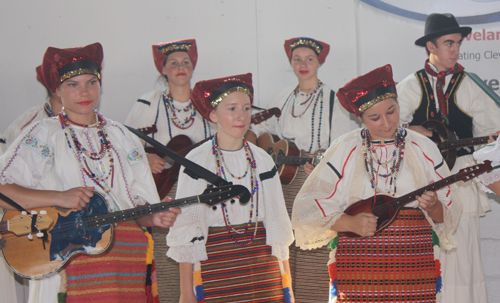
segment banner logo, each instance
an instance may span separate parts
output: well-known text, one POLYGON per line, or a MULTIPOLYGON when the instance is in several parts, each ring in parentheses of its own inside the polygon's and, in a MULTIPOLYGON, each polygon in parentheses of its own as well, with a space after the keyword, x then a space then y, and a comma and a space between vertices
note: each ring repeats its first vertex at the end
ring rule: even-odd
POLYGON ((404 1, 396 0, 360 0, 363 2, 379 9, 404 17, 416 20, 425 21, 428 14, 436 12, 449 12, 454 14, 459 24, 464 25, 482 24, 500 22, 500 0, 442 0, 438 2, 434 0, 404 1))

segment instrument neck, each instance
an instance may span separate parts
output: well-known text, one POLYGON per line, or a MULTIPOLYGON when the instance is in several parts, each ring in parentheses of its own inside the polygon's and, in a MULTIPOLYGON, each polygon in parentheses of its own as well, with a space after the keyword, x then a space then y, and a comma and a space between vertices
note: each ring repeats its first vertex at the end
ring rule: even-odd
POLYGON ((98 226, 110 224, 136 219, 145 216, 165 211, 172 207, 177 208, 179 207, 196 203, 199 203, 199 196, 194 196, 186 198, 174 200, 170 202, 164 202, 148 205, 138 207, 130 209, 119 211, 91 217, 87 218, 89 228, 93 228, 98 226))
POLYGON ((310 163, 311 165, 314 159, 315 158, 303 157, 284 156, 280 156, 278 160, 277 159, 278 166, 285 164, 288 164, 296 166, 304 165, 306 163, 310 163))
MULTIPOLYGON (((476 145, 480 145, 488 143, 489 137, 490 136, 483 136, 485 137, 470 138, 454 140, 450 141, 446 141, 438 143, 438 148, 442 149, 457 148, 472 146, 476 145)), ((494 139, 496 139, 496 136, 493 136, 494 139)))

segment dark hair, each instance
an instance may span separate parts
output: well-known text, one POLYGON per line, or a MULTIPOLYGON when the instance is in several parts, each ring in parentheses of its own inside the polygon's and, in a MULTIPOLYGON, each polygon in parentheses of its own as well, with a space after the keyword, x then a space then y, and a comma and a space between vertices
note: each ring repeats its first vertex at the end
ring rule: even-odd
MULTIPOLYGON (((431 40, 428 41, 432 42, 437 48, 437 39, 441 37, 437 37, 431 40)), ((430 56, 430 52, 427 47, 428 46, 425 46, 426 52, 428 56, 430 56)))
MULTIPOLYGON (((165 67, 167 62, 168 56, 168 54, 163 62, 163 67, 165 67)), ((160 74, 166 79, 166 80, 168 84, 168 76, 163 74, 160 74)))
POLYGON ((51 98, 53 94, 50 90, 50 89, 44 86, 44 87, 46 90, 47 94, 47 98, 50 99, 51 98))

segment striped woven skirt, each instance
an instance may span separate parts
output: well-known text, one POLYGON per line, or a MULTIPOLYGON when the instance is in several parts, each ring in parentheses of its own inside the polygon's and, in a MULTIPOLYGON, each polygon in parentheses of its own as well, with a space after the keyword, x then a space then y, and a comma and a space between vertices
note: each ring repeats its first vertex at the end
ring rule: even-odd
POLYGON ((66 270, 68 283, 66 303, 87 303, 101 302, 105 303, 120 302, 148 302, 148 296, 146 292, 146 272, 152 268, 148 268, 147 259, 152 259, 152 244, 148 258, 148 247, 151 236, 147 234, 133 221, 119 223, 114 230, 114 243, 109 252, 99 256, 79 256, 72 260, 66 270))
MULTIPOLYGON (((266 231, 260 221, 255 239, 250 245, 244 246, 235 243, 228 234, 226 227, 210 227, 206 247, 208 260, 202 261, 199 268, 195 267, 194 278, 198 302, 234 302, 275 302, 279 303, 290 302, 289 283, 287 276, 281 271, 278 259, 271 255, 271 247, 266 245, 266 231)), ((239 242, 246 243, 253 237, 254 230, 253 225, 245 234, 232 234, 239 242)), ((237 231, 245 228, 246 224, 233 226, 237 231)))
POLYGON ((441 291, 440 262, 434 256, 434 245, 439 245, 438 241, 422 211, 417 209, 402 209, 392 224, 375 236, 361 239, 353 239, 342 235, 333 241, 338 241, 336 248, 336 262, 329 265, 329 270, 331 282, 330 294, 331 298, 336 298, 338 302, 436 302, 436 293, 441 291))

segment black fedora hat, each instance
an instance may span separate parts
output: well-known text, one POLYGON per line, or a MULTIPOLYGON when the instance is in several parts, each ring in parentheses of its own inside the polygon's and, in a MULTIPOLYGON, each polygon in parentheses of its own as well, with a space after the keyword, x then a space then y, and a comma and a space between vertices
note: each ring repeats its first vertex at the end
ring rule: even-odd
POLYGON ((446 35, 456 33, 461 33, 463 37, 468 35, 472 31, 472 27, 460 27, 460 26, 453 15, 448 13, 442 14, 433 13, 433 14, 428 15, 425 25, 425 35, 414 42, 417 46, 425 46, 427 41, 446 35))

